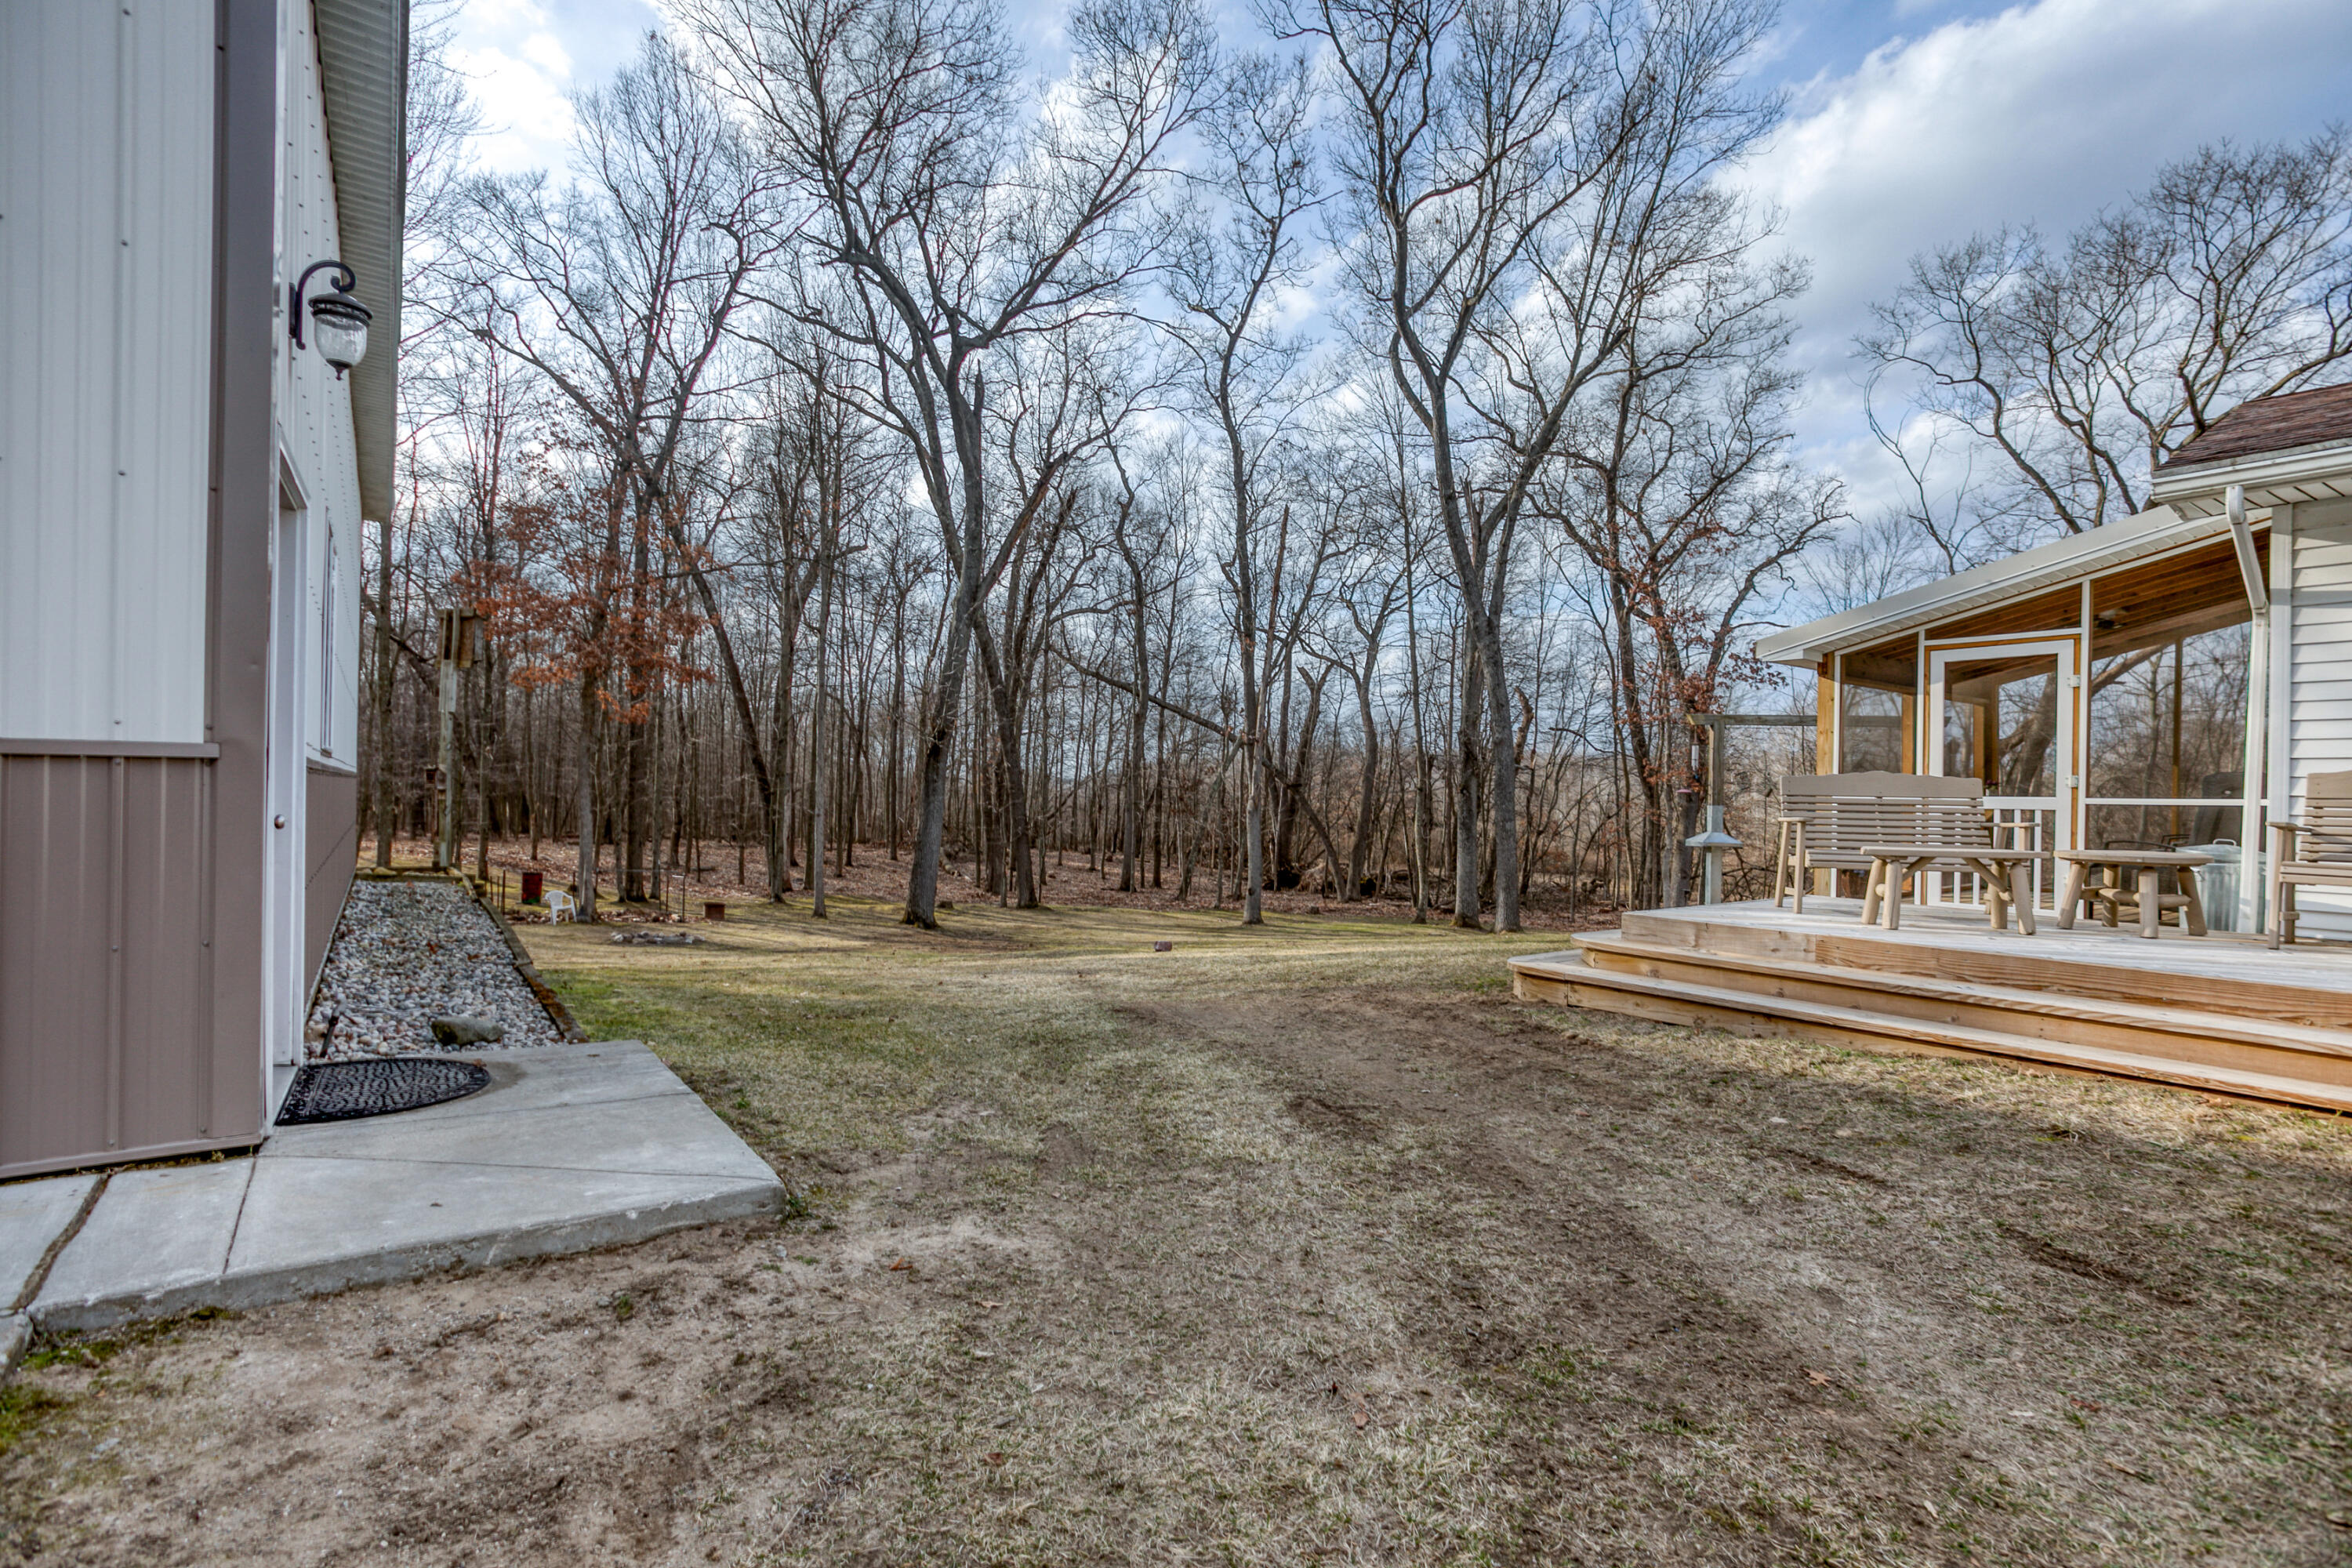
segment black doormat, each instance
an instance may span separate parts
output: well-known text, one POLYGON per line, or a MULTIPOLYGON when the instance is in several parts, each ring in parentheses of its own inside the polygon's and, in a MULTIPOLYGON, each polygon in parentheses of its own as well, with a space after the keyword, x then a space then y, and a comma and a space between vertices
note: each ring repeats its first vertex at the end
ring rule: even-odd
POLYGON ((371 1117, 417 1109, 465 1097, 486 1088, 490 1075, 478 1065, 411 1057, 306 1066, 299 1070, 276 1121, 282 1126, 371 1117))

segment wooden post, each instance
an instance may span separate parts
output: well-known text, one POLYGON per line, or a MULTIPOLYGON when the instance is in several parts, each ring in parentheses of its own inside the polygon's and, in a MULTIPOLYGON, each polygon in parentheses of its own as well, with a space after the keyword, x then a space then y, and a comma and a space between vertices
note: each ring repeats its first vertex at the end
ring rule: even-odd
POLYGON ((1816 728, 1816 775, 1830 775, 1839 771, 1838 744, 1838 710, 1841 699, 1841 687, 1837 678, 1837 655, 1822 660, 1817 670, 1816 728))
MULTIPOLYGON (((1843 657, 1841 653, 1822 659, 1817 682, 1816 744, 1816 772, 1822 776, 1840 771, 1840 722, 1843 700, 1842 665, 1843 657)), ((1813 869, 1811 893, 1822 897, 1835 896, 1835 870, 1824 868, 1813 869)), ((1801 913, 1802 893, 1797 900, 1801 913)))

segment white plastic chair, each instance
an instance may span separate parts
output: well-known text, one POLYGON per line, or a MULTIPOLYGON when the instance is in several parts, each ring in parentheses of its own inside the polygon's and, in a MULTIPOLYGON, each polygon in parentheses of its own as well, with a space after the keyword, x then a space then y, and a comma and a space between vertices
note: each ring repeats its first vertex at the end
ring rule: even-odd
POLYGON ((544 895, 551 922, 576 920, 576 901, 570 893, 562 889, 548 889, 544 895))

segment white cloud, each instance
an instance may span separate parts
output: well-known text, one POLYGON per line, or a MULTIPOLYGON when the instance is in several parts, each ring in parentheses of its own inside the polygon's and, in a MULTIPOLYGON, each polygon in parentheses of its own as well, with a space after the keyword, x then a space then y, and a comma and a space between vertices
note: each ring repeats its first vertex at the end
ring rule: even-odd
POLYGON ((463 25, 468 32, 488 35, 503 35, 524 29, 546 26, 549 21, 547 10, 533 0, 469 0, 461 14, 463 25))
POLYGON ((647 0, 469 0, 457 14, 454 56, 468 78, 488 128, 477 150, 485 166, 499 172, 562 168, 574 120, 568 93, 603 79, 637 48, 644 31, 663 22, 662 13, 647 0))
POLYGON ((565 95, 570 86, 568 59, 561 49, 532 51, 525 39, 519 54, 496 46, 462 47, 454 51, 458 68, 467 77, 484 116, 485 131, 475 149, 485 166, 500 174, 561 166, 572 121, 572 108, 565 95))
POLYGON ((572 72, 571 58, 559 40, 551 32, 540 31, 532 34, 526 39, 523 47, 523 55, 552 79, 568 79, 572 72))
POLYGON ((1850 337, 1865 324, 1867 303, 1894 290, 1910 254, 2006 223, 2035 222, 2061 233, 2143 183, 2160 163, 2222 136, 2249 141, 2305 136, 2352 104, 2352 7, 2338 0, 2036 0, 1984 18, 1957 20, 1879 47, 1852 74, 1801 86, 1790 123, 1748 172, 1748 184, 1785 210, 1787 242, 1814 261, 1815 289, 1801 308, 1813 386, 1801 433, 1811 459, 1848 470, 1866 501, 1885 475, 1864 426, 1849 354, 1850 337))

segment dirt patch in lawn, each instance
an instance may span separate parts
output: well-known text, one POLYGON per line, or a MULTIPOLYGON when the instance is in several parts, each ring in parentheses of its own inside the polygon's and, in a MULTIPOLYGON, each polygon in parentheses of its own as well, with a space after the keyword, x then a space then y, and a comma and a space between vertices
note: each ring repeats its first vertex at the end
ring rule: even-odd
POLYGON ((881 907, 829 924, 755 912, 725 952, 598 949, 593 933, 532 932, 534 954, 600 1035, 643 1034, 797 1184, 804 1216, 188 1324, 125 1342, 50 1346, 18 1383, 0 1468, 0 1562, 45 1563, 2308 1563, 2340 1560, 2352 1509, 2352 1137, 2326 1119, 1957 1060, 1885 1058, 1518 1005, 1499 994, 1504 942, 1448 932, 1279 922, 1265 932, 1142 915, 979 916, 960 938, 902 931, 881 907))

